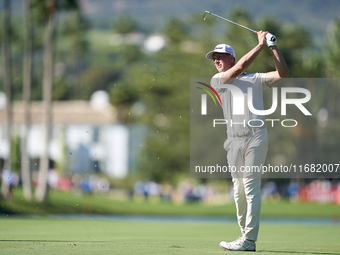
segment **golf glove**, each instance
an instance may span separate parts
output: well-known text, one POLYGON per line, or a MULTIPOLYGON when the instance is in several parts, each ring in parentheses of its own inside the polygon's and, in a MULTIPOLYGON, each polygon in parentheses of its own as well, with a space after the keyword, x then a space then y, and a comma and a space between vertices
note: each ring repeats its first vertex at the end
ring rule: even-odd
POLYGON ((275 35, 271 34, 272 33, 267 33, 265 37, 266 39, 266 43, 268 47, 275 46, 276 44, 276 39, 275 35))

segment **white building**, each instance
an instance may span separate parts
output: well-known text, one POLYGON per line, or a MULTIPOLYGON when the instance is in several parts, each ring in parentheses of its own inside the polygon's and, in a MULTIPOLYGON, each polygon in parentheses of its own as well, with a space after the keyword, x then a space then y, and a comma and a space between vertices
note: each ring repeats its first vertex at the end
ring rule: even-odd
MULTIPOLYGON (((108 103, 108 98, 104 91, 99 91, 94 93, 90 101, 57 101, 53 102, 52 111, 52 123, 51 138, 49 146, 49 151, 50 159, 65 166, 65 171, 69 173, 82 173, 94 171, 99 171, 107 174, 112 177, 118 178, 122 178, 126 177, 129 171, 136 167, 138 152, 145 133, 143 126, 139 125, 133 125, 129 126, 118 123, 116 109, 108 103)), ((42 121, 43 111, 41 102, 31 102, 31 125, 29 129, 27 149, 31 159, 39 159, 42 152, 42 121)), ((23 102, 13 102, 13 122, 12 135, 18 135, 22 136, 21 128, 24 120, 24 107, 23 102)), ((6 108, 0 107, 0 159, 5 159, 8 155, 8 146, 7 135, 5 130, 6 116, 6 108)), ((33 165, 31 170, 37 170, 39 166, 33 165)))

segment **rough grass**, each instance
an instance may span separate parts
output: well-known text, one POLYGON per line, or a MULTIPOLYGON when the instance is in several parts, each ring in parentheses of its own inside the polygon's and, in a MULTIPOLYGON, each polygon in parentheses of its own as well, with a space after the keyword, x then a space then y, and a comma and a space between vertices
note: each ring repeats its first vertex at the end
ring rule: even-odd
MULTIPOLYGON (((131 199, 124 201, 117 201, 101 195, 90 195, 84 196, 76 195, 72 192, 66 193, 52 190, 49 194, 49 199, 47 203, 43 204, 35 202, 28 202, 23 199, 21 189, 16 189, 14 195, 13 201, 0 200, 0 215, 4 216, 17 214, 24 215, 72 214, 87 214, 132 215, 157 215, 188 216, 200 216, 223 217, 229 216, 236 217, 235 204, 231 203, 226 205, 217 206, 207 206, 197 203, 179 205, 175 205, 169 202, 141 201, 137 202, 131 199)), ((309 204, 291 203, 287 201, 280 201, 278 202, 263 202, 261 216, 264 217, 292 217, 296 218, 303 217, 319 217, 329 219, 340 217, 340 206, 333 204, 309 204)))

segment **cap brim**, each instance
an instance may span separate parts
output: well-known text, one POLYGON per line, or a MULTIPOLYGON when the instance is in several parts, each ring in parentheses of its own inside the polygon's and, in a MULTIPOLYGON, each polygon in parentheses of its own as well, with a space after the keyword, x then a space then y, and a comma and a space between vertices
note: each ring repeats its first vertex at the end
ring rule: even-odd
POLYGON ((213 60, 213 54, 216 52, 213 51, 211 51, 206 54, 206 58, 210 60, 213 60))

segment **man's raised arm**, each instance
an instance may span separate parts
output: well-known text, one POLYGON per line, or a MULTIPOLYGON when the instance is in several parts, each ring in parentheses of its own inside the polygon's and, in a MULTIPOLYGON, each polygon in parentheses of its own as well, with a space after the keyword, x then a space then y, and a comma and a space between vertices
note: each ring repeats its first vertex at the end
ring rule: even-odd
POLYGON ((266 75, 266 82, 267 86, 272 87, 278 84, 283 79, 288 77, 289 73, 289 71, 285 61, 284 58, 276 45, 271 45, 273 46, 269 46, 269 48, 273 57, 275 64, 276 71, 268 72, 266 75))

